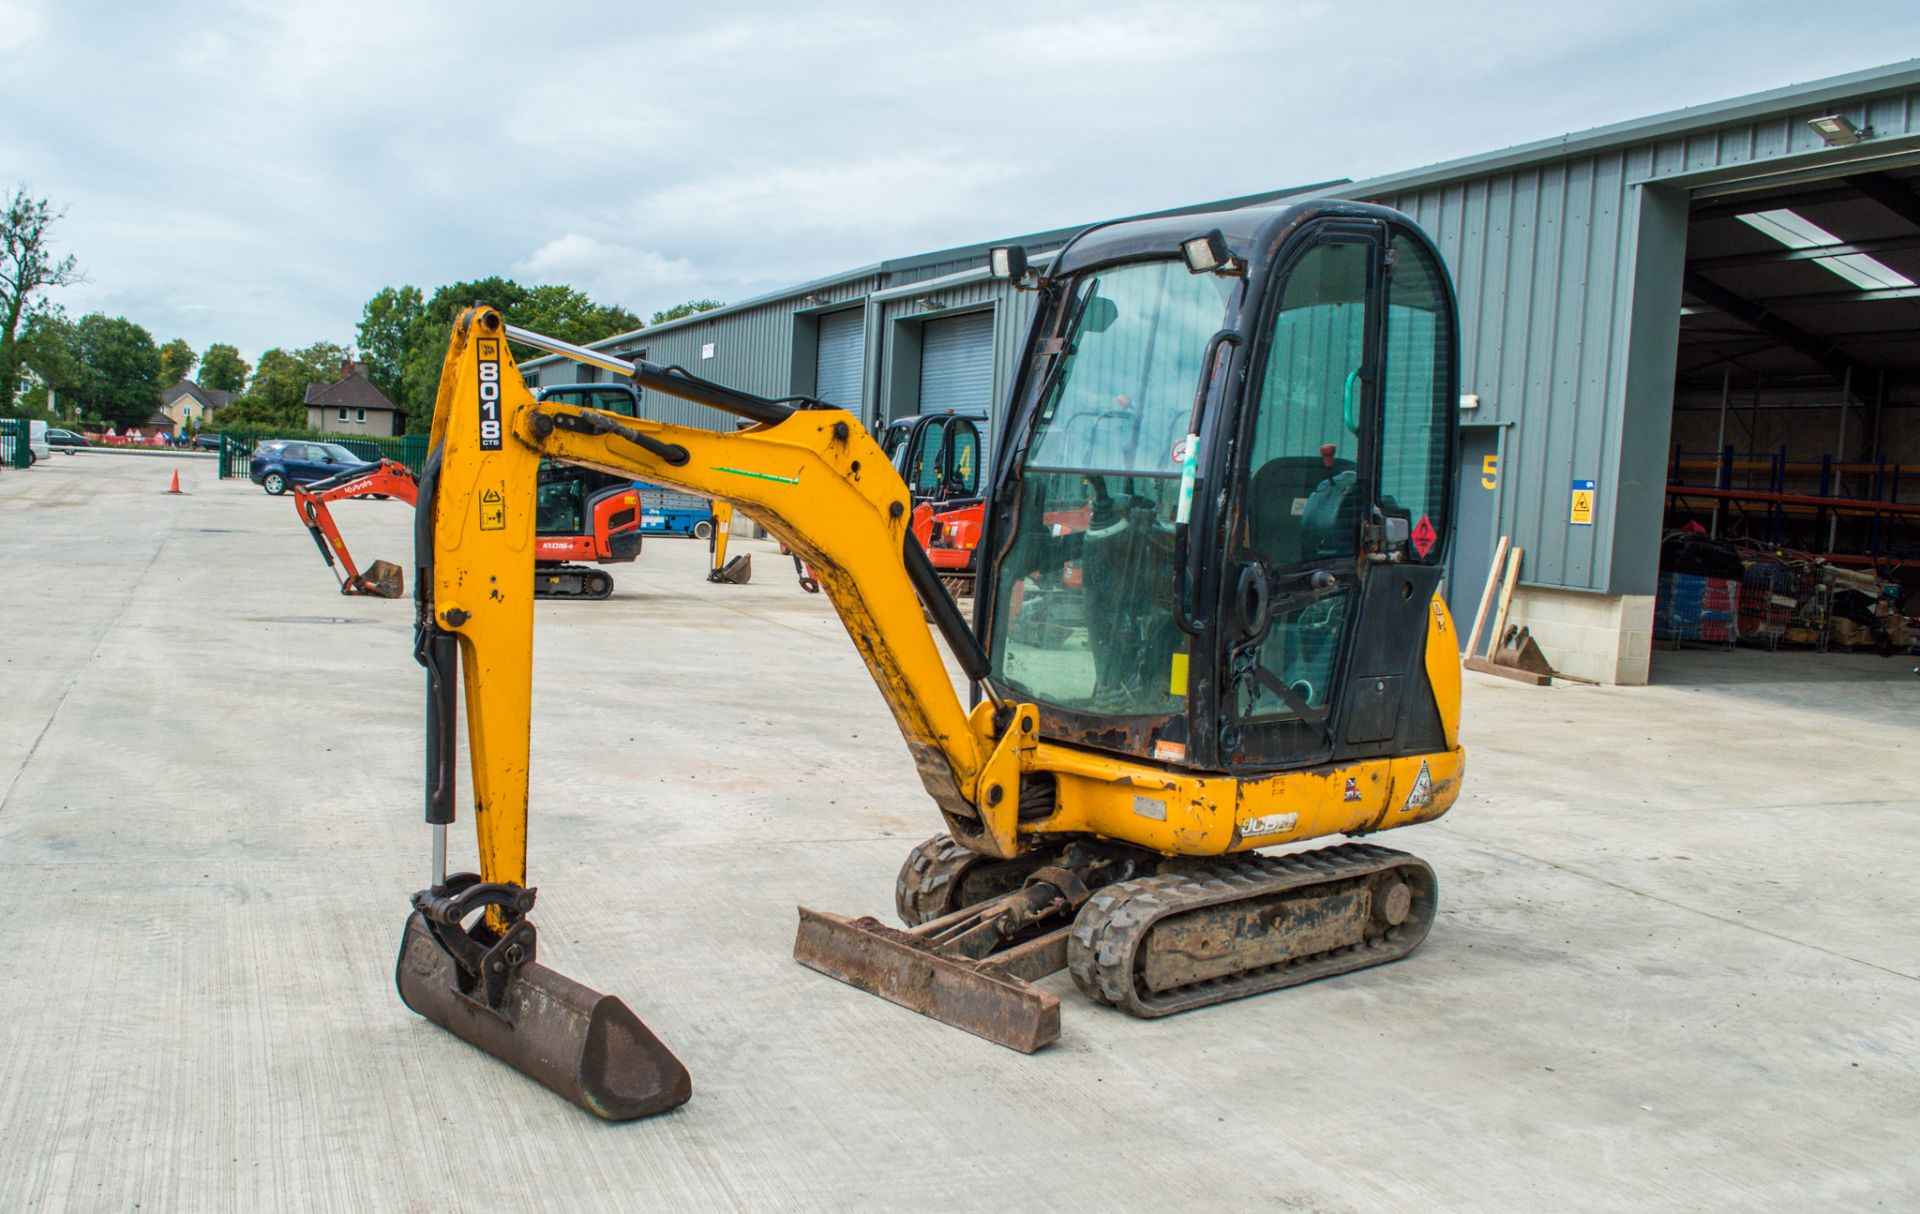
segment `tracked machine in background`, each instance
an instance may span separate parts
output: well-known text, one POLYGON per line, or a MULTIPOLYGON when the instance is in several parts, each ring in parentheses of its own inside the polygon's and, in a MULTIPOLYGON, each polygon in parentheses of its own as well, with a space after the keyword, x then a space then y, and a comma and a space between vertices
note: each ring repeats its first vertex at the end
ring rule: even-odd
POLYGON ((984 509, 980 489, 988 428, 987 412, 975 409, 946 409, 893 420, 881 435, 882 446, 910 489, 913 508, 911 531, 951 593, 959 597, 973 592, 973 557, 984 509))
MULTIPOLYGON (((459 317, 445 362, 421 496, 417 649, 428 670, 428 815, 433 837, 432 884, 414 895, 396 971, 407 1005, 605 1118, 640 1117, 676 1106, 691 1094, 686 1069, 625 1005, 539 965, 526 868, 535 496, 540 461, 556 458, 726 501, 809 563, 887 702, 945 831, 910 852, 894 887, 902 927, 802 908, 794 955, 805 965, 1004 1045, 1030 1052, 1058 1036, 1059 1000, 1030 981, 1065 967, 1086 997, 1138 1016, 1161 1016, 1404 958, 1425 938, 1438 906, 1435 873, 1415 856, 1358 841, 1270 855, 1260 850, 1423 823, 1446 813, 1461 789, 1458 643, 1439 589, 1455 446, 1457 329, 1451 290, 1433 244, 1401 214, 1367 205, 1323 201, 1102 225, 1070 241, 1036 280, 1017 249, 994 250, 994 272, 1040 292, 987 484, 972 628, 909 531, 912 494, 879 445, 849 413, 812 402, 772 401, 643 361, 630 362, 510 328, 485 307, 459 317), (506 352, 509 337, 749 420, 750 429, 721 434, 531 399, 506 352), (465 686, 479 874, 446 873, 446 827, 454 818, 456 686, 465 686), (973 690, 971 706, 957 694, 936 631, 973 690), (497 497, 505 525, 475 526, 497 497)), ((636 696, 672 694, 633 667, 636 696)))
MULTIPOLYGON (((690 531, 694 538, 706 540, 709 548, 711 566, 706 580, 715 584, 740 585, 751 581, 751 555, 728 556, 733 510, 723 502, 715 502, 703 536, 699 523, 690 531)), ((540 390, 538 400, 568 403, 629 418, 641 417, 639 392, 626 383, 556 385, 540 390)), ((649 493, 657 497, 661 491, 646 485, 625 481, 636 492, 641 508, 641 531, 649 529, 649 493)))
MULTIPOLYGON (((535 597, 604 599, 612 595, 612 574, 584 563, 613 564, 635 561, 641 548, 637 496, 631 484, 605 474, 549 461, 539 471, 535 597)), ((397 598, 404 593, 404 571, 392 562, 378 560, 360 571, 332 515, 331 503, 356 499, 391 499, 415 506, 419 483, 411 470, 397 461, 383 460, 371 467, 355 469, 292 490, 295 509, 329 567, 335 570, 342 594, 397 598)))

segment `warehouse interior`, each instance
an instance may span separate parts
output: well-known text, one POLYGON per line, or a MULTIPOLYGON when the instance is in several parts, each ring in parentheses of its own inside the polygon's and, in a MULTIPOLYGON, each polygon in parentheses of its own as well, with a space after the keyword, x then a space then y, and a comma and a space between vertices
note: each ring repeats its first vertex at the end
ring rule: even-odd
POLYGON ((1913 642, 1900 619, 1920 605, 1920 376, 1920 166, 1890 167, 1878 163, 1829 176, 1768 185, 1745 183, 1696 191, 1689 212, 1655 637, 1669 642, 1905 652, 1913 642))

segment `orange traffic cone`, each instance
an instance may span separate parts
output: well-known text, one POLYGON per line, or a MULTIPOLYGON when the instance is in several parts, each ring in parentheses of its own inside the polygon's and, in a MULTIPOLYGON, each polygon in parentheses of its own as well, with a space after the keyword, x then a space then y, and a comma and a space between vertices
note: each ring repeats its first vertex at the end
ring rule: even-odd
POLYGON ((177 495, 182 493, 180 486, 179 474, 177 469, 172 473, 171 483, 167 493, 177 495))

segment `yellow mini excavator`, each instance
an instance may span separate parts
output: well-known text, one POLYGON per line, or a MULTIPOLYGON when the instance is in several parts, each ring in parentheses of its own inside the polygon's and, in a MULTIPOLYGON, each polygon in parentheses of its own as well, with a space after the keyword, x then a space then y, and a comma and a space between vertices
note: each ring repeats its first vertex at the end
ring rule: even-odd
POLYGON ((445 359, 417 511, 417 655, 428 671, 427 815, 434 839, 431 887, 414 894, 396 970, 408 1006, 606 1119, 646 1117, 689 1098, 688 1072, 627 1006, 540 965, 526 867, 536 488, 540 460, 555 458, 710 497, 760 523, 811 568, 883 694, 946 830, 909 853, 894 891, 903 928, 801 908, 795 955, 805 965, 1006 1046, 1032 1052, 1059 1034, 1059 997, 1032 982, 1063 967, 1091 1001, 1158 1017, 1392 961, 1418 947, 1436 914, 1436 876, 1416 857, 1363 842, 1261 853, 1331 835, 1358 836, 1437 818, 1462 784, 1457 638, 1439 592, 1453 478, 1459 353, 1452 290, 1434 245, 1402 214, 1357 203, 1314 201, 1099 225, 1070 240, 1039 273, 1018 247, 992 250, 992 272, 1039 297, 995 435, 970 627, 910 533, 910 491, 859 419, 811 399, 770 400, 646 361, 628 361, 510 327, 486 306, 458 318, 445 359), (715 432, 532 399, 508 354, 510 338, 745 419, 740 431, 715 432), (454 819, 456 675, 463 676, 480 873, 446 874, 446 827, 454 819), (970 686, 957 693, 937 632, 970 686))

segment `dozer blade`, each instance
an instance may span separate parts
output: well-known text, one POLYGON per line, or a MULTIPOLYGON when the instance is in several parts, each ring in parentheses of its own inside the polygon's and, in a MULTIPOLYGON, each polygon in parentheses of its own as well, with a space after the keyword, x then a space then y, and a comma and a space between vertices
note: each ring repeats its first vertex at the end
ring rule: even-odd
POLYGON ((401 597, 404 593, 404 573, 399 565, 382 560, 375 560, 356 582, 343 586, 343 592, 393 599, 401 597))
POLYGON ((850 919, 801 907, 794 956, 801 964, 907 1008, 1022 1053, 1033 1053, 1057 1040, 1060 1030, 1059 998, 1021 982, 988 972, 977 964, 936 953, 916 936, 887 926, 870 917, 850 919))
POLYGON ((727 561, 721 568, 710 573, 708 580, 715 583, 740 585, 751 581, 751 554, 742 554, 727 561))
POLYGON ((585 1110, 607 1120, 629 1120, 666 1112, 686 1102, 692 1093, 689 1074, 681 1063, 619 998, 601 994, 533 961, 520 965, 506 987, 497 1011, 458 989, 456 965, 435 940, 418 912, 408 918, 396 967, 396 980, 402 1000, 414 1011, 539 1082, 585 1110))

